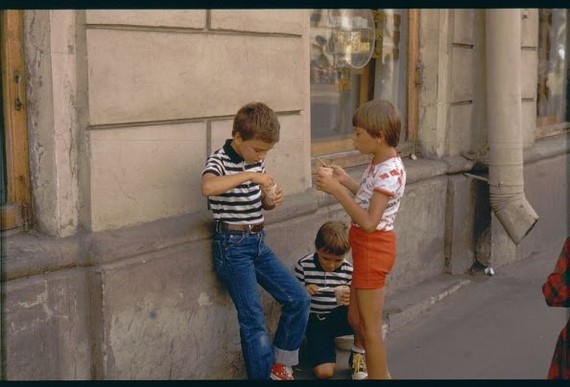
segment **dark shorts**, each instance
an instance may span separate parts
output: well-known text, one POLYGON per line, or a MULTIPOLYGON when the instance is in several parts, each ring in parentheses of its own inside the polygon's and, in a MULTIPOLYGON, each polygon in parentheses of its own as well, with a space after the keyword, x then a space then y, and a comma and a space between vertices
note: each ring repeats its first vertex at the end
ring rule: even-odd
POLYGON ((336 354, 335 337, 353 334, 353 328, 349 325, 347 316, 348 312, 348 307, 344 306, 339 306, 328 314, 322 315, 310 314, 306 334, 307 354, 308 360, 312 367, 326 363, 336 363, 336 354))

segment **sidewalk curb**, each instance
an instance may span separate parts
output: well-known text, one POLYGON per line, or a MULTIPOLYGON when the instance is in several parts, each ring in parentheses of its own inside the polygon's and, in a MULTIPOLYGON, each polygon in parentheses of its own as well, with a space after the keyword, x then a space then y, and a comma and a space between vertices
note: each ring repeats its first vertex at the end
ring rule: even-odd
MULTIPOLYGON (((411 289, 406 290, 402 293, 387 296, 382 327, 384 339, 390 333, 395 331, 403 327, 416 319, 435 305, 472 282, 468 276, 452 276, 447 274, 443 274, 424 282, 411 289)), ((337 349, 349 351, 353 341, 353 335, 337 337, 336 342, 337 349)))

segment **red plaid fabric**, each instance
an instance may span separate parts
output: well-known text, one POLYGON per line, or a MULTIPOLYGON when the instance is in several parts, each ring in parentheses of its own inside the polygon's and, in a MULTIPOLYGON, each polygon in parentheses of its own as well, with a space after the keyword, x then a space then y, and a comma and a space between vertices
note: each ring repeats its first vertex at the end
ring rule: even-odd
MULTIPOLYGON (((570 265, 570 237, 567 237, 553 272, 548 277, 542 288, 543 294, 548 305, 555 307, 570 307, 570 272, 568 268, 570 265)), ((570 324, 570 319, 562 330, 558 338, 548 374, 547 379, 570 379, 570 342, 568 339, 568 332, 570 324)))

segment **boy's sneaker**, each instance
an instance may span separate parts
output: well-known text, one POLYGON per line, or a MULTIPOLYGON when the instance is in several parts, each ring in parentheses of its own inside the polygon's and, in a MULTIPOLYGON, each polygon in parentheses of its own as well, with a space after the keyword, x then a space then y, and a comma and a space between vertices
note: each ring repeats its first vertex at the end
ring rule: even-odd
POLYGON ((368 376, 367 369, 364 357, 364 354, 352 351, 351 352, 349 358, 349 366, 352 371, 352 380, 358 380, 367 379, 368 376))
POLYGON ((283 365, 281 364, 277 363, 273 364, 271 373, 270 378, 273 380, 294 380, 293 375, 292 367, 283 365))

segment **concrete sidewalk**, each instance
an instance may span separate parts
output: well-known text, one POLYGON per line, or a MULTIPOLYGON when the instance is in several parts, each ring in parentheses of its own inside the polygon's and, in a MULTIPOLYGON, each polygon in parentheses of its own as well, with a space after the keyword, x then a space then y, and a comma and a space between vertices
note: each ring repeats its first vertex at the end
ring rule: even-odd
MULTIPOLYGON (((494 268, 495 276, 489 276, 482 273, 458 276, 442 275, 420 284, 404 293, 387 296, 384 321, 389 367, 393 377, 397 379, 545 379, 558 334, 566 322, 568 312, 563 308, 547 307, 540 288, 554 267, 562 246, 500 268, 494 268)), ((337 340, 337 369, 334 379, 350 379, 350 371, 347 363, 351 336, 337 340)), ((301 362, 294 370, 296 379, 315 379, 309 366, 301 355, 301 362)))
MULTIPOLYGON (((466 275, 460 276, 454 276, 442 274, 402 293, 387 296, 383 321, 383 332, 387 341, 389 336, 399 329, 414 321, 437 303, 442 301, 447 297, 471 283, 471 276, 466 275)), ((348 364, 349 350, 352 343, 353 336, 337 337, 337 368, 333 379, 351 379, 351 372, 348 364)), ((306 379, 316 379, 312 373, 310 365, 305 362, 303 351, 301 351, 300 364, 294 368, 295 379, 301 380, 306 379)))

